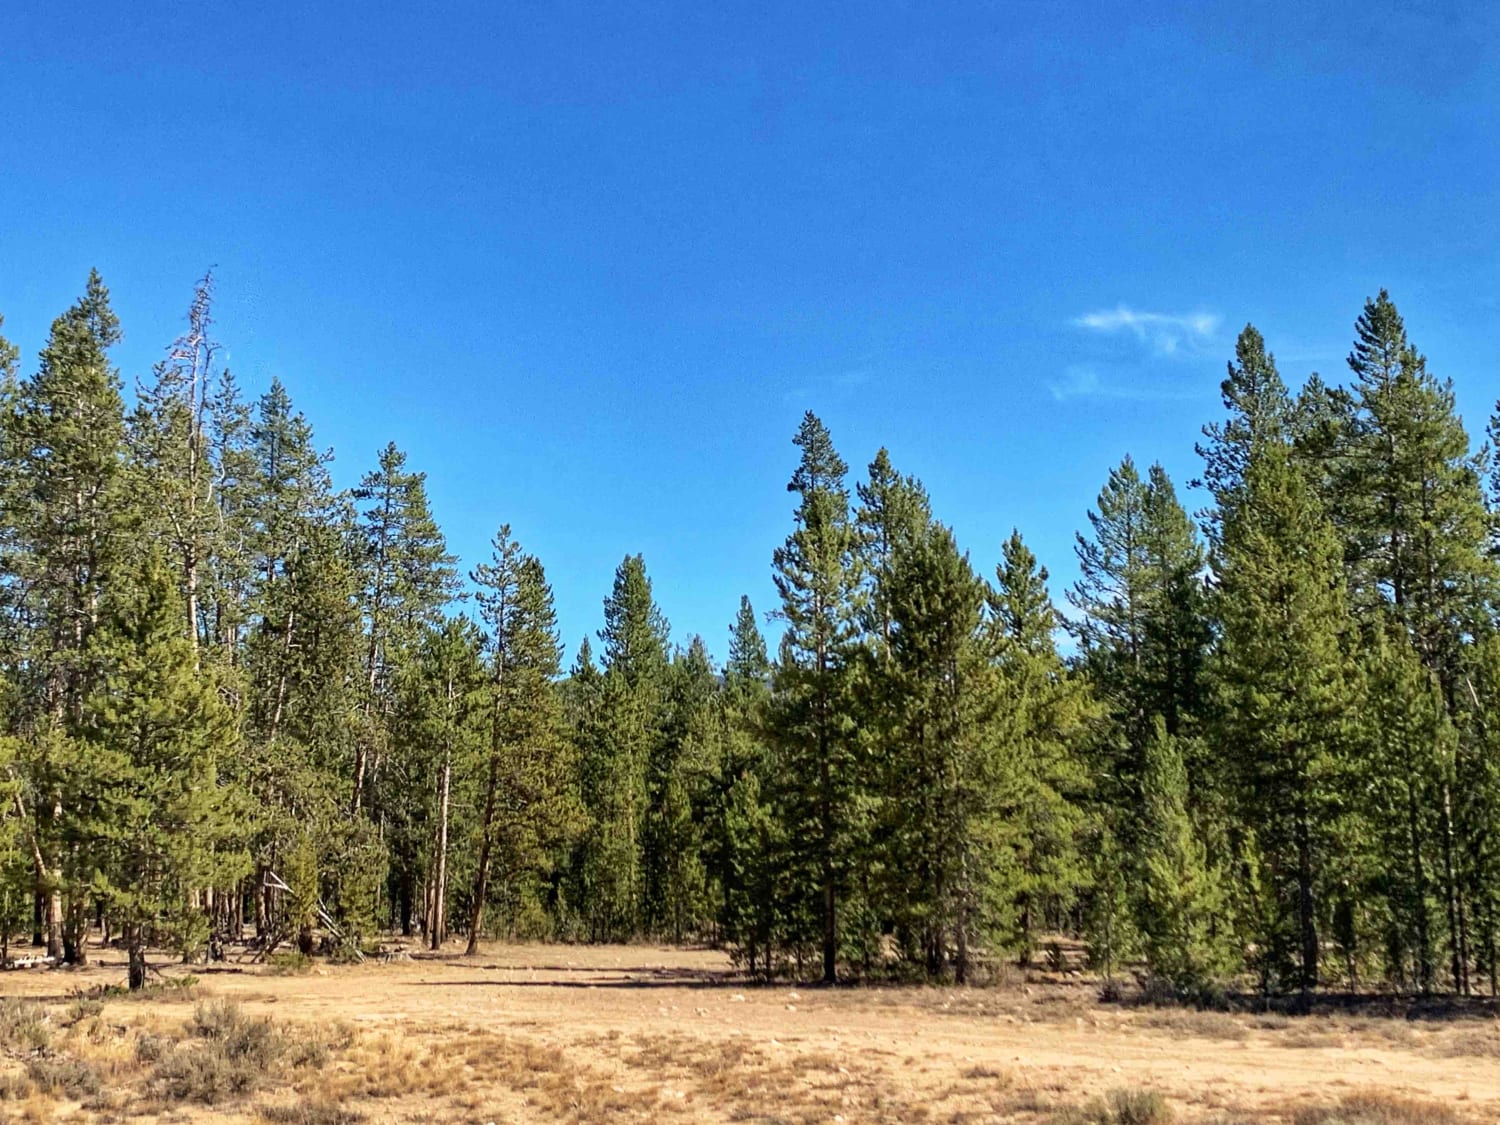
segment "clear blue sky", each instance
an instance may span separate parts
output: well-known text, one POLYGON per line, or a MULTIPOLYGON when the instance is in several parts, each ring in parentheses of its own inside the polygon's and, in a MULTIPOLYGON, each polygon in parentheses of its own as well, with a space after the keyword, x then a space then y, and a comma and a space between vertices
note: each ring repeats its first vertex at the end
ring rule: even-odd
POLYGON ((48 324, 99 266, 127 330, 117 357, 128 379, 145 372, 179 329, 193 279, 216 265, 219 327, 234 368, 252 392, 281 375, 350 485, 392 439, 428 474, 436 512, 467 568, 505 520, 549 568, 568 645, 599 626, 599 605, 622 554, 643 551, 676 640, 701 631, 718 657, 740 592, 771 610, 770 553, 791 527, 792 433, 804 408, 819 412, 856 470, 882 445, 930 486, 937 510, 987 574, 1011 525, 1021 527, 1061 588, 1074 576, 1071 541, 1109 466, 1127 452, 1189 478, 1197 427, 1218 414, 1217 384, 1240 325, 1257 323, 1293 384, 1313 370, 1341 381, 1353 320, 1366 296, 1387 285, 1436 371, 1453 377, 1474 435, 1499 392, 1500 26, 1493 5, 1238 3, 795 4, 11 4, 0 15, 0 311, 30 370, 48 324))

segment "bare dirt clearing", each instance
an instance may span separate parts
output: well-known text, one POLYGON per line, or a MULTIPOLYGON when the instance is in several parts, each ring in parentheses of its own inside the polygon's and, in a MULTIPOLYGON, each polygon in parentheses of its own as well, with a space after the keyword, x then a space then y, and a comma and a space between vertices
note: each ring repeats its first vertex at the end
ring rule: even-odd
POLYGON ((1183 1121, 1278 1120, 1367 1091, 1419 1101, 1479 1122, 1500 1114, 1500 1024, 1485 1016, 1425 1020, 1363 1015, 1278 1016, 1127 1007, 1101 1003, 1092 984, 1043 980, 995 988, 814 988, 745 984, 719 953, 655 947, 490 946, 474 959, 452 956, 279 974, 262 967, 198 969, 196 988, 158 990, 146 998, 78 999, 124 980, 124 965, 112 951, 84 971, 17 971, 0 976, 0 1115, 27 1121, 207 1120, 300 1123, 466 1121, 903 1122, 1047 1121, 1116 1089, 1158 1091, 1183 1121), (241 1040, 274 1068, 261 1080, 236 1078, 241 1040), (218 1028, 237 1004, 240 1031, 218 1028), (92 1069, 96 1081, 68 1069, 71 1058, 92 1069))

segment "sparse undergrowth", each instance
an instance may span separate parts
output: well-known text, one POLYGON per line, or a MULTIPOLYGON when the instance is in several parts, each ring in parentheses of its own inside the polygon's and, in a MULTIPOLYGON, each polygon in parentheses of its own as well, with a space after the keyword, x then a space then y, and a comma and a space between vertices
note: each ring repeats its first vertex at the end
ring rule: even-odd
POLYGON ((1117 1089, 1109 1092, 1105 1097, 1094 1100, 1083 1106, 1066 1108, 1053 1115, 1052 1125, 1168 1125, 1176 1119, 1169 1102, 1159 1093, 1151 1090, 1117 1089))
POLYGON ((1377 1091, 1368 1091, 1347 1096, 1335 1107, 1298 1110, 1292 1118, 1293 1125, 1464 1125, 1468 1120, 1447 1104, 1430 1100, 1409 1098, 1377 1091))
MULTIPOLYGON (((61 1007, 23 1000, 0 1000, 0 1048, 13 1065, 0 1073, 0 1099, 34 1106, 49 1099, 80 1102, 85 1110, 155 1112, 184 1102, 213 1106, 248 1099, 258 1091, 275 1086, 292 1088, 350 1046, 354 1036, 345 1026, 322 1031, 248 1015, 238 1003, 225 1000, 199 1001, 188 1021, 161 1027, 130 1005, 115 1013, 128 1022, 110 1021, 110 1002, 97 995, 82 996, 61 1007)), ((317 1104, 299 1105, 270 1109, 271 1113, 306 1113, 308 1123, 352 1121, 358 1117, 331 1118, 317 1104)), ((186 990, 171 989, 175 999, 186 990)), ((281 1120, 305 1120, 292 1115, 281 1120)))

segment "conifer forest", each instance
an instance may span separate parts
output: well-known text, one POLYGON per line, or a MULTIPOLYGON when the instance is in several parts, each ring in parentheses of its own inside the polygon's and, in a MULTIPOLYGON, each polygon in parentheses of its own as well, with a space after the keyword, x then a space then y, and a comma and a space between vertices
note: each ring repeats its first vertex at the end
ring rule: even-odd
POLYGON ((327 452, 281 382, 247 394, 220 360, 208 277, 191 292, 184 330, 151 371, 118 371, 110 355, 122 329, 96 273, 31 358, 0 338, 0 919, 5 959, 35 945, 57 963, 83 963, 106 941, 128 950, 129 984, 145 984, 151 955, 213 960, 230 945, 354 957, 393 931, 438 946, 496 935, 574 943, 650 940, 723 946, 753 977, 981 981, 1002 962, 1043 960, 1056 936, 1079 942, 1102 977, 1135 972, 1180 996, 1334 990, 1495 995, 1500 974, 1500 421, 1472 430, 1384 290, 1355 310, 1346 372, 1289 383, 1255 326, 1240 332, 1222 384, 1222 411, 1195 435, 1201 477, 1188 483, 1121 453, 1076 537, 1078 582, 1056 590, 1019 529, 982 559, 961 551, 935 497, 882 450, 849 450, 809 411, 786 446, 786 539, 765 545, 778 602, 724 606, 724 638, 673 637, 641 554, 600 578, 603 623, 566 668, 546 567, 495 511, 492 555, 459 562, 431 513, 422 469, 389 444, 351 490, 334 489, 327 452))

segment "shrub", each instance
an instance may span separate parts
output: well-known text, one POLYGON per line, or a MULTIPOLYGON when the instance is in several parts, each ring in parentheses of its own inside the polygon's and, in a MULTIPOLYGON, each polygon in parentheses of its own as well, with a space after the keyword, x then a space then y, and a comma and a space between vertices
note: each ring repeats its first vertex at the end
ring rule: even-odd
POLYGON ((46 1011, 38 1003, 21 999, 7 999, 0 1002, 0 1045, 24 1051, 42 1051, 49 1045, 51 1037, 46 1011))
POLYGON ((72 1098, 81 1098, 98 1094, 102 1088, 102 1079, 97 1069, 85 1061, 66 1056, 44 1056, 30 1060, 27 1069, 28 1076, 37 1087, 55 1094, 59 1093, 72 1098))
POLYGON ((1345 1097, 1337 1107, 1301 1110, 1293 1117, 1293 1125, 1459 1125, 1464 1120, 1445 1103, 1407 1098, 1378 1091, 1369 1091, 1345 1097))
POLYGON ((240 1006, 232 1000, 198 1003, 195 1009, 191 1030, 195 1036, 210 1040, 227 1059, 246 1062, 263 1071, 270 1069, 286 1051, 286 1040, 270 1019, 246 1016, 240 1006))
POLYGON ((290 1106, 267 1106, 260 1109, 261 1119, 273 1125, 353 1125, 364 1120, 364 1114, 344 1108, 334 1101, 299 1102, 290 1106))
POLYGON ((275 975, 289 975, 305 973, 311 970, 314 963, 313 958, 297 950, 290 950, 273 954, 268 961, 270 972, 275 975))
POLYGON ((102 1014, 104 1007, 103 1001, 97 998, 87 997, 82 997, 69 1004, 66 1023, 71 1025, 97 1017, 102 1014))
POLYGON ((175 1048, 175 1041, 168 1037, 148 1033, 140 1036, 136 1041, 134 1052, 136 1061, 140 1063, 157 1063, 175 1048))
POLYGON ((252 1093, 264 1077, 264 1072, 246 1060, 231 1058, 215 1045, 172 1051, 158 1063, 152 1079, 166 1099, 188 1101, 211 1105, 252 1093))
POLYGON ((1110 1112, 1109 1121, 1116 1125, 1165 1125, 1173 1120, 1173 1112, 1163 1096, 1153 1091, 1123 1089, 1111 1091, 1107 1097, 1106 1103, 1110 1112))
POLYGON ((206 1041, 198 1047, 174 1049, 154 1045, 146 1050, 162 1050, 152 1080, 164 1096, 172 1100, 197 1102, 210 1105, 252 1093, 277 1067, 288 1048, 284 1037, 271 1020, 247 1016, 236 1002, 225 1000, 198 1003, 188 1029, 194 1037, 206 1041))
POLYGON ((1054 1115, 1052 1125, 1168 1125, 1175 1117, 1165 1097, 1154 1091, 1144 1090, 1118 1089, 1109 1092, 1103 1100, 1097 1099, 1085 1106, 1068 1108, 1054 1115))

